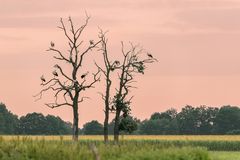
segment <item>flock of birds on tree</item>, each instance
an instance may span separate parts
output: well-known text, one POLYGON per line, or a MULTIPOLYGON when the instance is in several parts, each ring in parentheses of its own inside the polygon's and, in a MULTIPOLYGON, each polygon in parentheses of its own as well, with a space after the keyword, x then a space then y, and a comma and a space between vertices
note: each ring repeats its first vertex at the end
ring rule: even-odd
MULTIPOLYGON (((57 72, 58 71, 54 71, 51 73, 55 76, 53 77, 58 77, 59 76, 57 72)), ((89 72, 85 72, 87 73, 81 75, 81 79, 83 79, 87 76, 89 72)), ((46 82, 46 80, 43 74, 40 78, 42 82, 46 82)))
MULTIPOLYGON (((59 76, 56 70, 51 73, 55 76, 53 77, 58 77, 59 76)), ((46 80, 43 74, 40 78, 42 82, 46 82, 46 80)), ((81 79, 84 79, 87 75, 89 72, 86 73, 81 75, 81 79)), ((147 53, 147 56, 151 59, 153 59, 153 55, 149 53, 147 53)), ((54 42, 51 41, 50 44, 50 45, 53 49, 55 46, 54 42)), ((90 45, 94 45, 94 42, 95 41, 91 40, 89 41, 90 45)), ((120 62, 118 61, 113 62, 118 66, 119 64, 120 66, 120 62)), ((58 65, 56 65, 54 66, 58 67, 58 65)), ((115 68, 111 69, 114 70, 114 69, 115 68)))

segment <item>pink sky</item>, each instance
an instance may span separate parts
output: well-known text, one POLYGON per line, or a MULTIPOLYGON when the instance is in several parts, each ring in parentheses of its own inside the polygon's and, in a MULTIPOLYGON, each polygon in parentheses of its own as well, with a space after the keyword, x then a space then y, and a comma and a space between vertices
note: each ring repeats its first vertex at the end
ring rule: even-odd
MULTIPOLYGON (((71 109, 67 107, 52 110, 42 105, 50 99, 46 98, 35 103, 32 96, 41 89, 39 78, 42 74, 49 75, 55 62, 50 58, 51 54, 45 51, 52 40, 59 46, 64 49, 64 37, 61 31, 56 28, 59 23, 60 17, 66 18, 71 15, 77 24, 84 23, 85 9, 92 17, 84 36, 88 39, 97 39, 98 26, 109 31, 108 35, 110 42, 110 54, 114 57, 120 55, 120 41, 139 43, 151 52, 160 62, 149 66, 144 76, 138 78, 137 89, 131 93, 134 97, 132 114, 141 119, 147 118, 154 112, 159 112, 171 107, 179 109, 187 104, 196 106, 201 105, 220 106, 229 104, 240 106, 240 87, 240 0, 140 0, 136 1, 124 0, 113 1, 109 0, 100 1, 96 0, 57 0, 0 0, 0 102, 5 103, 12 112, 21 116, 29 112, 39 112, 57 115, 68 121, 72 121, 71 109)), ((103 104, 100 97, 97 93, 104 84, 100 85, 87 93, 92 98, 80 104, 80 125, 93 119, 103 122, 103 104)), ((92 62, 89 57, 88 63, 92 62)))

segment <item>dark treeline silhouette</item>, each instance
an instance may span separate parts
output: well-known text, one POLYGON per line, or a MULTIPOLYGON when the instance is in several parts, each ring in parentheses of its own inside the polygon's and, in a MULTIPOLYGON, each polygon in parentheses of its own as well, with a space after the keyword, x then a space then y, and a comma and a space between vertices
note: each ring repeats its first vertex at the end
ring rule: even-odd
MULTIPOLYGON (((235 106, 223 106, 219 108, 205 106, 195 107, 187 105, 179 112, 174 109, 170 109, 164 112, 156 112, 151 115, 150 118, 142 121, 136 118, 130 116, 124 117, 120 117, 119 131, 123 134, 164 135, 204 135, 227 134, 240 134, 240 108, 235 106)), ((58 117, 50 115, 45 116, 40 113, 30 113, 19 118, 8 110, 4 104, 0 103, 0 134, 13 135, 13 134, 34 135, 67 135, 72 133, 72 124, 64 121, 58 117)), ((93 121, 84 124, 82 130, 81 128, 79 134, 94 135, 103 135, 103 125, 94 119, 93 121)), ((114 119, 109 124, 109 134, 114 134, 114 119)))
MULTIPOLYGON (((240 134, 240 108, 235 106, 231 106, 213 107, 203 106, 195 107, 187 105, 178 113, 175 108, 170 109, 164 112, 156 112, 152 114, 150 118, 145 120, 141 121, 128 115, 126 118, 121 118, 119 129, 123 134, 156 135, 206 135, 229 134, 240 134)), ((100 128, 101 124, 96 121, 93 123, 88 123, 88 128, 84 127, 81 133, 86 134, 92 134, 90 130, 95 131, 95 126, 97 122, 98 130, 99 131, 103 130, 100 128)), ((109 134, 113 134, 114 119, 109 125, 109 134)))
POLYGON ((72 134, 72 124, 68 122, 64 122, 61 118, 54 116, 50 115, 44 116, 43 114, 39 113, 30 113, 26 115, 19 118, 8 110, 4 104, 0 103, 0 134, 11 135, 17 134, 20 135, 63 135, 72 134))

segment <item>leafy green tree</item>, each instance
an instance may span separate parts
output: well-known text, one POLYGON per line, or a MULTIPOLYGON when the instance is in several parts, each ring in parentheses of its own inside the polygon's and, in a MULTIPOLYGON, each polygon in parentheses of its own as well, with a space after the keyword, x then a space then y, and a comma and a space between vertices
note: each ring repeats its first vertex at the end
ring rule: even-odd
POLYGON ((198 122, 197 117, 198 119, 198 112, 194 109, 195 108, 189 105, 188 105, 183 108, 182 109, 182 110, 177 116, 178 123, 180 134, 197 134, 198 122))
POLYGON ((191 106, 187 106, 182 109, 182 110, 177 116, 178 125, 180 134, 212 134, 213 132, 213 126, 216 116, 218 112, 218 109, 216 108, 204 106, 197 107, 195 108, 191 106))
POLYGON ((156 112, 152 114, 150 118, 150 120, 154 120, 161 119, 161 113, 157 112, 156 112))
POLYGON ((20 119, 20 129, 22 134, 33 135, 43 134, 47 134, 47 130, 48 126, 47 121, 43 114, 37 113, 30 113, 25 116, 22 116, 20 119))
POLYGON ((150 120, 145 120, 141 125, 140 129, 140 133, 145 134, 152 134, 156 135, 161 134, 177 134, 178 132, 178 127, 177 118, 176 120, 177 113, 176 109, 171 108, 164 112, 158 113, 160 112, 155 112, 155 113, 151 115, 150 120))
POLYGON ((131 134, 132 133, 138 129, 138 124, 137 119, 135 119, 131 116, 123 117, 122 115, 119 126, 119 130, 124 132, 125 133, 131 134))
POLYGON ((18 117, 10 112, 11 111, 8 111, 5 105, 6 104, 0 103, 0 134, 17 134, 18 132, 18 126, 19 124, 18 117))
POLYGON ((217 114, 219 110, 218 108, 208 107, 204 106, 200 106, 195 109, 198 114, 197 121, 197 134, 208 135, 208 134, 212 134, 213 132, 213 125, 217 114))
POLYGON ((151 115, 150 120, 162 119, 166 119, 171 120, 175 119, 177 115, 177 113, 176 109, 170 108, 172 109, 168 109, 167 111, 159 113, 160 112, 155 112, 155 113, 151 115))
POLYGON ((158 119, 154 120, 147 120, 143 121, 140 127, 140 132, 141 134, 154 135, 161 135, 168 134, 169 128, 171 122, 167 119, 158 119))
POLYGON ((175 135, 179 134, 179 131, 178 122, 176 118, 172 120, 171 120, 168 126, 167 132, 166 133, 170 135, 175 135))
POLYGON ((103 133, 103 125, 97 121, 96 120, 92 120, 94 121, 89 122, 85 124, 84 123, 83 129, 83 133, 87 135, 102 135, 103 133))
POLYGON ((39 113, 30 113, 25 116, 22 116, 20 119, 20 125, 19 129, 21 134, 34 135, 60 135, 71 134, 72 132, 72 128, 70 123, 67 123, 58 117, 53 116, 51 115, 47 115, 46 118, 43 114, 39 113))
POLYGON ((71 134, 72 132, 71 124, 69 123, 64 122, 60 117, 56 117, 51 115, 47 115, 46 117, 47 125, 47 133, 45 134, 54 135, 62 135, 71 134))
POLYGON ((222 107, 221 107, 216 117, 214 125, 215 133, 220 134, 225 134, 233 130, 239 130, 240 128, 240 109, 238 107, 234 106, 224 106, 222 107))

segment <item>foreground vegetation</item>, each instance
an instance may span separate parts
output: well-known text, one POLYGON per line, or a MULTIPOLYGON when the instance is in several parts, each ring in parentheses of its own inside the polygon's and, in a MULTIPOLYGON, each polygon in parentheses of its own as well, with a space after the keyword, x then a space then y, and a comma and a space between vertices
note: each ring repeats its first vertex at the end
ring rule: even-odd
POLYGON ((210 156, 213 160, 240 160, 240 152, 228 152, 224 151, 222 152, 209 152, 210 156))
MULTIPOLYGON (((240 142, 240 135, 122 135, 120 138, 121 141, 126 140, 142 140, 146 141, 148 140, 157 141, 161 140, 170 141, 215 141, 222 142, 226 141, 227 142, 231 141, 236 142, 240 142)), ((0 135, 0 139, 6 140, 10 140, 19 139, 29 138, 33 140, 45 140, 49 141, 54 140, 60 141, 58 140, 72 140, 72 136, 68 135, 62 136, 48 135, 44 136, 40 135, 34 135, 29 136, 23 135, 13 135, 15 136, 9 135, 2 135, 1 137, 0 135)), ((103 136, 101 135, 80 135, 80 140, 89 141, 101 141, 103 140, 103 136)), ((113 140, 113 136, 109 136, 110 140, 113 140)))
POLYGON ((117 145, 113 143, 105 144, 99 141, 81 141, 77 143, 70 141, 60 141, 32 140, 29 138, 24 138, 22 139, 14 139, 7 141, 2 139, 0 142, 0 159, 5 160, 29 160, 27 159, 40 160, 44 159, 53 160, 76 160, 83 159, 88 160, 100 158, 104 160, 108 160, 112 159, 117 160, 140 160, 144 159, 153 160, 159 159, 160 160, 178 160, 182 159, 187 160, 211 160, 206 150, 201 148, 194 148, 184 147, 180 148, 172 147, 167 147, 167 148, 163 145, 145 142, 129 141, 122 142, 121 144, 117 145))
MULTIPOLYGON (((164 160, 218 160, 240 160, 240 136, 127 136, 121 137, 120 142, 117 146, 112 140, 106 146, 103 142, 103 136, 81 136, 79 142, 75 142, 71 141, 71 136, 2 136, 0 139, 0 160, 12 160, 16 159, 21 160, 40 160, 44 159, 53 160, 76 160, 80 159, 91 160, 96 160, 96 154, 102 160, 114 159, 119 160, 157 160, 155 159, 164 160)), ((112 135, 109 139, 113 139, 112 135)))
MULTIPOLYGON (((226 106, 219 108, 221 109, 203 106, 194 108, 190 106, 185 106, 187 107, 182 108, 182 111, 178 113, 173 109, 168 110, 164 112, 152 114, 150 118, 143 121, 138 120, 137 118, 133 118, 129 116, 123 119, 121 119, 120 128, 119 128, 123 133, 139 135, 209 135, 224 134, 235 135, 240 134, 240 108, 231 106, 226 106)), ((71 135, 72 131, 72 124, 69 122, 64 122, 61 118, 50 115, 45 116, 40 113, 30 113, 26 115, 19 118, 15 115, 10 112, 5 105, 0 103, 0 134, 13 135, 71 135)), ((79 129, 80 134, 89 135, 103 135, 103 125, 97 121, 94 120, 83 125, 83 128, 79 129)), ((109 128, 108 132, 111 136, 113 134, 114 124, 114 120, 109 123, 109 128)))

